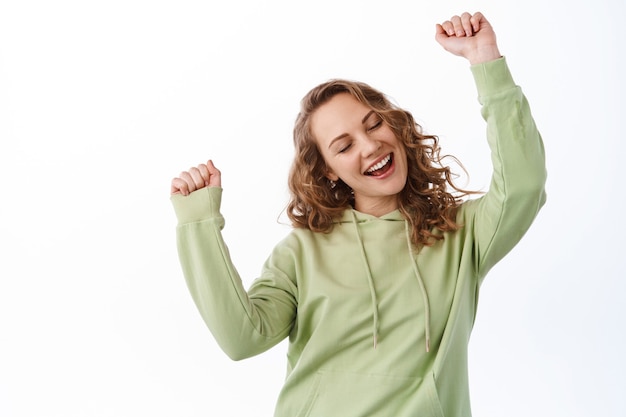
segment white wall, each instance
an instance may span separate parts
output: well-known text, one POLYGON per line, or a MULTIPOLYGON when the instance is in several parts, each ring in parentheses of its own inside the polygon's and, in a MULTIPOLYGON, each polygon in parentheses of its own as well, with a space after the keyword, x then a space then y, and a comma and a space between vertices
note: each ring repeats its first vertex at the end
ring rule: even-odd
POLYGON ((223 173, 225 232, 233 256, 248 285, 273 246, 290 228, 275 222, 286 202, 286 177, 292 153, 291 130, 301 96, 313 86, 332 77, 358 78, 384 91, 415 114, 428 132, 440 135, 444 151, 457 155, 471 172, 470 188, 488 187, 489 159, 474 86, 466 62, 443 51, 434 40, 434 24, 459 12, 481 10, 493 24, 515 78, 526 93, 545 140, 549 173, 549 200, 530 232, 513 252, 492 271, 483 288, 478 319, 470 346, 473 408, 475 416, 624 416, 625 333, 623 215, 624 113, 624 89, 623 1, 530 0, 512 5, 497 0, 457 1, 230 1, 13 1, 0 1, 0 339, 0 416, 270 416, 285 372, 284 344, 258 357, 234 364, 220 351, 196 311, 181 276, 174 243, 175 219, 169 201, 169 180, 180 171, 212 157, 223 173))

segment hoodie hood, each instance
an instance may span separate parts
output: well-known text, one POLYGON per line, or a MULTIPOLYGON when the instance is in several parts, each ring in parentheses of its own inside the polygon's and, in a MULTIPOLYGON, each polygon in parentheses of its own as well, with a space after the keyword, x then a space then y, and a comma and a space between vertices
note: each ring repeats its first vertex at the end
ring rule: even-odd
POLYGON ((411 260, 412 269, 419 286, 424 306, 424 327, 426 346, 425 345, 426 352, 430 352, 430 305, 426 287, 418 268, 415 250, 411 241, 411 234, 409 222, 404 217, 399 210, 395 210, 380 217, 373 216, 353 209, 347 209, 337 223, 340 224, 351 224, 354 229, 355 238, 358 243, 360 249, 361 259, 370 291, 372 312, 373 342, 374 349, 376 349, 378 343, 380 330, 379 325, 380 318, 379 317, 378 299, 372 274, 365 249, 365 245, 360 230, 360 225, 367 222, 376 221, 403 222, 408 253, 411 260))

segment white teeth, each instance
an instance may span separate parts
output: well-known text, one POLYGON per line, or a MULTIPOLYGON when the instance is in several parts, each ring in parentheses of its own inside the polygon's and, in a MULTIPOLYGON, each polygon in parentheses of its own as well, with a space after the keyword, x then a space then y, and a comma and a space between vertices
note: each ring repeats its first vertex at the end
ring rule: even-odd
POLYGON ((370 173, 382 168, 383 167, 389 162, 391 158, 391 154, 388 155, 382 160, 378 163, 373 166, 366 171, 366 173, 370 173))

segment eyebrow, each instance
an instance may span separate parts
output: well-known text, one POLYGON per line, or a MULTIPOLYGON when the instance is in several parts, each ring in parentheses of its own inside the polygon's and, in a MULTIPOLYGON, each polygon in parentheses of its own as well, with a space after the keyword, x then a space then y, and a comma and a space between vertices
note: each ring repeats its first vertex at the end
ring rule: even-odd
MULTIPOLYGON (((334 142, 335 142, 349 135, 346 133, 344 133, 340 135, 331 140, 328 146, 329 150, 330 149, 334 142)), ((366 124, 365 123, 371 115, 375 113, 375 112, 376 111, 372 110, 366 114, 363 118, 361 122, 362 124, 366 124)))

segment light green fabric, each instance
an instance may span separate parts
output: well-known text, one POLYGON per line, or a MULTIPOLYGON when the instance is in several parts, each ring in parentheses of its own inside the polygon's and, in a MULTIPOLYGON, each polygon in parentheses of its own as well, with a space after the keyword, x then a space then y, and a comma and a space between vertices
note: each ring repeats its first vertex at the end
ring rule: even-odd
POLYGON ((493 180, 486 195, 462 204, 457 220, 465 226, 459 231, 445 234, 443 242, 410 253, 404 219, 398 210, 378 218, 352 210, 347 211, 329 235, 296 228, 277 245, 247 292, 243 286, 220 233, 225 223, 219 211, 222 189, 216 188, 201 189, 187 197, 172 196, 178 220, 178 248, 182 267, 193 299, 216 340, 230 357, 237 360, 261 353, 289 336, 287 379, 277 401, 275 417, 385 417, 470 416, 467 364, 467 346, 475 316, 479 287, 486 273, 521 239, 545 201, 544 185, 546 177, 543 146, 523 93, 514 83, 504 58, 471 67, 477 85, 493 161, 493 180), (426 333, 430 334, 430 352, 426 352, 426 333))

